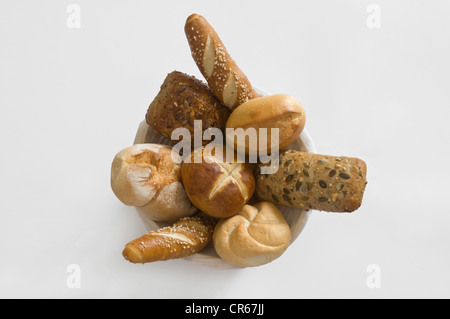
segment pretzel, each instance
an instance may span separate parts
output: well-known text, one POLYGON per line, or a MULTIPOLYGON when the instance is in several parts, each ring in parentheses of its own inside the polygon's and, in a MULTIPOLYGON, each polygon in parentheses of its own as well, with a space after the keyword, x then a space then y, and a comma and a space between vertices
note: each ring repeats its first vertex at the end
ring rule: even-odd
POLYGON ((231 57, 214 29, 203 16, 197 14, 193 14, 187 18, 185 26, 185 31, 192 55, 200 71, 207 81, 210 87, 218 99, 232 111, 241 104, 259 96, 259 95, 253 88, 245 75, 231 57))

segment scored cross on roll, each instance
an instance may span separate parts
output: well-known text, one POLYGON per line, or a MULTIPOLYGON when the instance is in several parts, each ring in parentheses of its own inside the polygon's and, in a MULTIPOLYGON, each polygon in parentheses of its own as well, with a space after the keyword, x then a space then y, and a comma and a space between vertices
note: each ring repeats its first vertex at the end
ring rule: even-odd
POLYGON ((210 152, 205 151, 205 148, 199 148, 192 152, 185 161, 181 164, 181 178, 188 197, 193 205, 203 212, 213 217, 220 218, 225 218, 235 214, 250 200, 254 193, 255 187, 255 180, 253 172, 249 164, 237 162, 237 157, 235 156, 234 160, 227 160, 227 152, 231 152, 229 148, 224 147, 222 152, 215 148, 210 152))

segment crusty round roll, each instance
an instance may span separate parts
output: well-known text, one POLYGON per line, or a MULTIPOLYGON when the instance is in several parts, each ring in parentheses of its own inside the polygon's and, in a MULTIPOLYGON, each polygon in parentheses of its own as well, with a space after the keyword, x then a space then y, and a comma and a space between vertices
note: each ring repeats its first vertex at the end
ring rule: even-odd
POLYGON ((129 206, 136 206, 139 211, 149 218, 155 221, 174 221, 180 218, 193 215, 196 211, 187 197, 181 181, 180 164, 176 162, 172 159, 172 148, 168 146, 155 144, 136 144, 121 151, 116 155, 113 161, 111 171, 111 186, 114 193, 120 201, 129 206))
POLYGON ((170 226, 168 226, 144 235, 128 243, 122 253, 123 257, 127 260, 133 263, 146 263, 187 257, 197 253, 206 247, 212 240, 212 235, 214 228, 215 220, 201 213, 195 216, 182 218, 170 226))
MULTIPOLYGON (((192 145, 194 145, 194 127, 196 119, 201 121, 200 128, 202 132, 210 128, 218 128, 223 131, 230 112, 229 109, 221 104, 219 100, 215 97, 208 85, 192 76, 178 71, 173 71, 167 75, 161 87, 159 92, 150 105, 146 114, 146 122, 157 132, 176 143, 180 141, 180 137, 176 136, 172 137, 174 130, 178 128, 185 128, 190 132, 192 145)), ((206 140, 202 142, 206 145, 210 141, 206 140)))
MULTIPOLYGON (((270 201, 277 205, 306 209, 311 209, 330 212, 352 212, 358 209, 362 202, 365 189, 367 182, 366 178, 367 168, 366 164, 362 159, 342 156, 334 156, 287 150, 279 153, 279 168, 274 174, 260 174, 257 169, 256 178, 257 182, 256 195, 261 200, 270 201)), ((260 168, 268 164, 259 164, 260 168)))
POLYGON ((215 30, 213 28, 203 16, 197 14, 193 14, 187 18, 185 26, 185 31, 190 48, 192 56, 200 71, 207 81, 214 93, 221 102, 232 110, 241 104, 251 99, 259 96, 253 88, 246 76, 231 57, 215 30))
POLYGON ((233 150, 226 148, 220 152, 214 147, 211 152, 206 152, 204 148, 198 148, 191 153, 183 162, 181 168, 181 174, 183 183, 187 194, 193 205, 203 212, 213 217, 222 218, 230 217, 238 212, 250 199, 254 193, 255 187, 255 181, 253 172, 248 164, 238 162, 233 150), (233 152, 232 157, 233 161, 227 161, 227 152, 233 152))
POLYGON ((242 104, 235 109, 230 116, 226 124, 226 129, 233 128, 236 134, 226 134, 227 143, 234 146, 237 151, 245 147, 246 154, 262 154, 270 154, 272 147, 277 146, 279 151, 292 143, 299 137, 305 126, 306 118, 304 109, 302 105, 297 99, 292 96, 284 94, 278 94, 269 96, 259 97, 242 104), (274 134, 275 141, 272 146, 272 129, 278 129, 278 140, 274 134), (244 129, 239 132, 237 128, 244 129))
POLYGON ((291 243, 291 232, 289 226, 281 212, 271 202, 260 202, 253 205, 245 205, 240 212, 236 215, 227 219, 220 220, 216 226, 213 235, 213 239, 214 247, 218 255, 224 260, 231 264, 241 267, 251 267, 258 266, 269 263, 282 255, 291 243))

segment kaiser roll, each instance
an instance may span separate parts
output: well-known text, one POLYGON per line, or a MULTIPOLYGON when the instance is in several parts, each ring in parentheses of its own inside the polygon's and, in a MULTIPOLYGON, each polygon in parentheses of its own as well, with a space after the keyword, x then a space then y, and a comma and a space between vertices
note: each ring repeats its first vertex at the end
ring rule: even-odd
POLYGON ((281 212, 271 202, 261 202, 253 205, 245 205, 239 213, 232 217, 219 221, 215 228, 213 235, 213 241, 216 252, 221 258, 231 264, 241 267, 250 267, 259 266, 270 262, 281 256, 291 243, 291 233, 290 228, 281 212))

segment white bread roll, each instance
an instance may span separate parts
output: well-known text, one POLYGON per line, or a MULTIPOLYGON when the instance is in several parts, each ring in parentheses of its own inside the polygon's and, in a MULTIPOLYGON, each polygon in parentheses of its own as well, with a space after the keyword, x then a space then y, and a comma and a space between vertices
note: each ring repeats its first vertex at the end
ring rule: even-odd
POLYGON ((253 267, 262 265, 270 262, 281 256, 291 243, 291 233, 290 228, 281 212, 271 202, 261 202, 254 205, 245 205, 241 211, 236 215, 229 218, 220 220, 216 226, 213 235, 214 248, 219 256, 228 263, 241 267, 253 267))
POLYGON ((114 193, 120 201, 129 206, 134 206, 147 217, 155 221, 163 221, 172 222, 184 217, 192 216, 196 211, 187 197, 181 181, 180 164, 174 162, 172 158, 172 148, 169 146, 154 144, 136 144, 121 151, 116 155, 113 161, 111 171, 111 186, 114 193))
POLYGON ((305 112, 303 106, 297 99, 292 96, 284 94, 279 94, 275 95, 259 97, 242 104, 235 109, 227 120, 226 129, 232 128, 237 132, 236 128, 240 128, 244 129, 243 134, 247 134, 248 129, 254 129, 255 133, 252 138, 235 137, 227 134, 226 138, 229 145, 234 145, 235 149, 238 150, 245 147, 246 154, 253 154, 260 155, 263 151, 265 155, 267 151, 270 154, 271 146, 272 129, 278 129, 278 139, 273 146, 278 146, 279 151, 292 143, 299 137, 305 126, 306 118, 305 112), (261 144, 260 138, 265 138, 265 143, 261 144), (265 131, 260 129, 267 129, 267 134, 261 135, 265 131))

